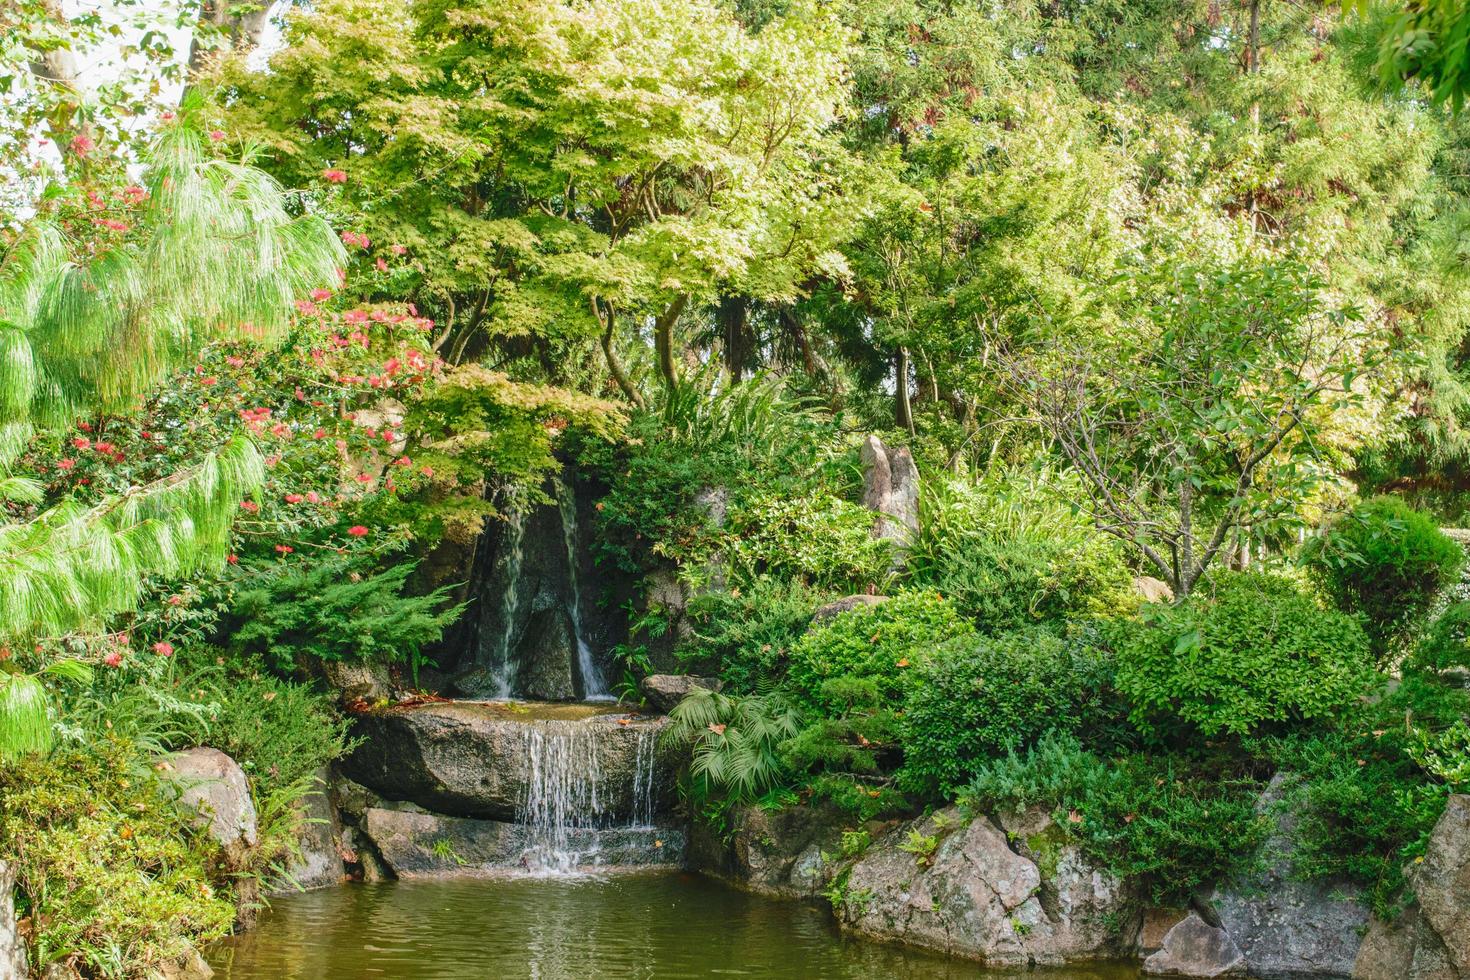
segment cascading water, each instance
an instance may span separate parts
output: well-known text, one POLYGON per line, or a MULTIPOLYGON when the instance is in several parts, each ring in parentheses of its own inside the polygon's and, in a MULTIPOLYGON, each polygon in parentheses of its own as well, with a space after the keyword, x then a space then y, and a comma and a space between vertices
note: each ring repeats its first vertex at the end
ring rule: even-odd
POLYGON ((582 698, 589 701, 612 700, 583 630, 581 610, 581 592, 579 578, 579 555, 577 547, 577 516, 575 495, 567 484, 559 478, 555 480, 555 490, 566 551, 570 589, 568 601, 582 684, 582 698))
POLYGON ((504 541, 497 576, 504 585, 501 602, 502 629, 491 674, 494 687, 493 696, 500 699, 511 699, 518 671, 514 653, 514 643, 520 590, 519 583, 524 556, 524 519, 520 511, 512 509, 508 512, 504 541))
POLYGON ((613 732, 584 723, 545 723, 528 725, 523 738, 529 772, 524 799, 518 809, 517 822, 525 826, 526 842, 520 861, 523 869, 542 874, 566 874, 605 864, 646 863, 650 852, 665 847, 653 820, 656 812, 656 732, 648 730, 616 732, 617 737, 635 738, 632 772, 606 772, 602 743, 613 732), (641 862, 628 860, 634 850, 644 858, 641 862))

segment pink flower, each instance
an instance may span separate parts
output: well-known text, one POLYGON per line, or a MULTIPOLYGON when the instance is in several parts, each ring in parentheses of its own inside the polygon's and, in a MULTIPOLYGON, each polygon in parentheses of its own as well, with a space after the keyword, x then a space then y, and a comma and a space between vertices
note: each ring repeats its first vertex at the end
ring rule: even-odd
POLYGON ((116 232, 124 232, 128 231, 130 226, 125 222, 114 219, 99 219, 96 223, 100 226, 116 232))
POLYGON ((91 444, 90 440, 85 437, 77 437, 72 440, 73 446, 78 449, 83 450, 90 448, 91 444))
POLYGON ((233 565, 237 565, 239 560, 237 555, 233 554, 229 554, 226 560, 228 564, 233 565))
POLYGON ((312 300, 320 302, 329 299, 332 295, 332 291, 324 288, 319 288, 311 291, 309 295, 312 300))
POLYGON ((210 387, 217 383, 217 378, 213 376, 205 376, 200 379, 201 386, 210 387))
POLYGON ((174 651, 173 646, 166 641, 161 641, 156 643, 152 646, 152 650, 160 656, 167 657, 172 655, 174 651))
POLYGON ((176 114, 172 111, 166 111, 162 113, 161 118, 165 121, 171 121, 176 118, 176 114))
POLYGON ((400 244, 396 244, 390 245, 390 251, 397 256, 402 256, 406 254, 407 248, 400 244))
POLYGON ((305 495, 305 499, 310 503, 315 504, 320 502, 320 495, 315 491, 310 491, 305 495))
POLYGON ((107 653, 103 658, 103 663, 107 666, 113 668, 119 668, 122 662, 122 653, 116 650, 107 653))
POLYGON ((309 316, 318 313, 317 308, 311 301, 305 300, 297 300, 294 305, 299 313, 309 316))
POLYGON ((73 153, 80 157, 84 157, 94 149, 96 145, 94 141, 89 137, 85 135, 77 135, 70 142, 70 147, 73 153))
POLYGON ((242 500, 240 503, 240 508, 249 513, 256 513, 259 509, 259 505, 252 501, 248 500, 242 500))
POLYGON ((347 533, 352 536, 360 538, 365 536, 369 533, 369 529, 367 527, 360 525, 355 525, 347 529, 347 533))
POLYGON ((130 204, 138 204, 149 195, 146 189, 137 185, 131 185, 122 190, 122 196, 125 201, 130 204))
POLYGON ((370 246, 370 238, 365 234, 354 231, 348 230, 340 233, 340 237, 343 243, 350 246, 357 246, 367 250, 370 246))
POLYGON ((375 260, 375 265, 378 271, 386 273, 388 270, 388 266, 386 262, 383 258, 380 257, 375 260))
POLYGON ((318 427, 313 434, 313 438, 319 440, 324 438, 328 435, 324 428, 318 427))
POLYGON ((432 477, 434 474, 434 469, 430 466, 426 465, 420 468, 421 474, 426 477, 432 477))
POLYGON ((245 364, 244 358, 236 355, 228 355, 225 359, 229 366, 238 368, 245 364))
POLYGON ((295 493, 285 494, 283 499, 290 504, 296 504, 300 503, 305 499, 303 495, 295 493))
POLYGON ((360 473, 355 478, 357 482, 364 484, 368 484, 372 482, 372 477, 366 473, 360 473))
POLYGON ((291 546, 282 544, 278 544, 274 546, 275 551, 284 555, 294 552, 294 548, 291 546))
POLYGON ((215 143, 225 140, 226 134, 221 130, 215 129, 210 131, 208 134, 210 140, 215 143))
POLYGON ((322 171, 322 177, 330 183, 339 184, 344 184, 347 180, 347 173, 341 169, 329 168, 322 171))
POLYGON ((61 459, 57 464, 58 469, 64 472, 72 470, 76 466, 76 461, 72 459, 67 458, 65 459, 61 459))
POLYGON ((403 467, 412 467, 412 460, 407 456, 403 456, 396 460, 396 465, 403 467))

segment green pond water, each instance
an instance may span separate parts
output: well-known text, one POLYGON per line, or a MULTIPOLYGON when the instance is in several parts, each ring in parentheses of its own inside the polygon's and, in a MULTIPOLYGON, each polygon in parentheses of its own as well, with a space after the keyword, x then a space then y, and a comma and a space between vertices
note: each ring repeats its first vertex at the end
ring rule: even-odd
POLYGON ((1043 980, 1133 980, 1137 970, 1111 967, 1031 972, 986 971, 971 963, 841 937, 826 909, 818 905, 769 901, 740 892, 700 876, 677 873, 643 873, 597 877, 444 879, 347 886, 278 898, 255 931, 229 940, 211 951, 210 962, 221 980, 358 980, 368 978, 412 978, 416 980, 569 980, 575 978, 670 980, 711 977, 816 978, 836 980, 994 980, 1023 976, 1043 980))

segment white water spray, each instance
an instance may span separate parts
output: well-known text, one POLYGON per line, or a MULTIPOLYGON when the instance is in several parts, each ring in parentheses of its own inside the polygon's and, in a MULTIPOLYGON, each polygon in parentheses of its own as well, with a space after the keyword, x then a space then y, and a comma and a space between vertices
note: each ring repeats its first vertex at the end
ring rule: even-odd
POLYGON ((499 640, 492 677, 495 687, 494 696, 499 699, 511 699, 518 671, 514 655, 515 628, 519 604, 519 584, 524 556, 524 520, 520 510, 509 510, 499 562, 500 572, 499 579, 505 583, 501 601, 502 632, 499 640))
POLYGON ((581 593, 579 579, 579 556, 577 546, 577 520, 575 495, 567 484, 559 478, 555 480, 555 489, 566 552, 570 587, 569 610, 578 657, 579 672, 582 680, 582 697, 589 701, 605 701, 612 700, 600 671, 595 662, 591 648, 584 635, 581 612, 581 593))

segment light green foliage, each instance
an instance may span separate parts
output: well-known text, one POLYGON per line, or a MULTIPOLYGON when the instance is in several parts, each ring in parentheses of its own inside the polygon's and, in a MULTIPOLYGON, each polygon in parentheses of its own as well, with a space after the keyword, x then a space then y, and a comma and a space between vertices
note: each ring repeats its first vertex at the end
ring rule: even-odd
POLYGON ((981 766, 961 799, 981 809, 1021 809, 1036 805, 1052 808, 1057 825, 1092 858, 1113 872, 1146 885, 1155 901, 1182 901, 1203 885, 1217 882, 1248 866, 1267 831, 1267 819, 1254 809, 1259 783, 1200 767, 1186 759, 1155 755, 1109 760, 1087 751, 1074 737, 1052 734, 1021 755, 1014 753, 981 766))
POLYGON ((789 773, 777 748, 801 728, 797 713, 777 697, 731 696, 697 688, 673 709, 666 738, 692 745, 692 761, 685 787, 697 805, 718 811, 730 806, 751 801, 782 786, 789 773))
POLYGON ((813 627, 790 649, 787 679, 801 705, 818 712, 840 712, 851 703, 868 697, 873 703, 892 707, 900 701, 904 673, 930 657, 941 644, 974 634, 974 629, 951 604, 932 592, 919 590, 900 592, 882 604, 859 607, 813 627))
POLYGON ((1442 533, 1430 516, 1391 496, 1369 499, 1335 521, 1305 549, 1304 557, 1334 601, 1347 612, 1361 615, 1376 658, 1385 664, 1414 637, 1439 594, 1456 580, 1466 558, 1461 545, 1442 533))
POLYGON ((716 554, 728 560, 743 581, 758 575, 790 576, 832 590, 855 591, 875 587, 885 579, 893 558, 890 542, 873 536, 874 513, 856 503, 829 495, 783 499, 753 500, 730 513, 716 554))
POLYGON ((1375 3, 1370 0, 1353 0, 1344 7, 1381 19, 1378 65, 1385 82, 1394 85, 1410 79, 1422 82, 1435 102, 1449 102, 1459 112, 1470 89, 1470 60, 1467 56, 1467 40, 1470 36, 1470 10, 1456 0, 1423 0, 1411 3, 1375 3))
POLYGON ((1440 671, 1455 667, 1470 667, 1470 601, 1460 600, 1449 604, 1429 626, 1409 659, 1407 666, 1420 670, 1440 671))
POLYGON ((28 954, 37 966, 74 956, 81 967, 98 976, 129 976, 160 968, 195 945, 226 936, 236 915, 227 885, 217 872, 218 848, 203 831, 193 829, 158 783, 146 761, 126 745, 101 739, 89 749, 68 749, 47 757, 33 756, 17 766, 0 766, 0 853, 18 868, 20 912, 29 918, 35 934, 28 954))
POLYGON ((905 790, 928 798, 948 798, 966 783, 975 767, 991 758, 1027 748, 1048 731, 1087 732, 1092 740, 1102 738, 1109 666, 1106 656, 1097 650, 1042 629, 1034 628, 982 638, 968 638, 947 643, 905 675, 903 710, 897 726, 905 757, 898 781, 905 790))
POLYGON ((778 682, 784 675, 788 650, 806 630, 824 597, 798 581, 762 576, 747 583, 737 594, 729 591, 708 591, 690 598, 687 611, 694 635, 680 649, 681 657, 719 673, 728 689, 740 693, 754 693, 778 682))
POLYGON ((1070 504, 1061 485, 1077 485, 1055 473, 1015 469, 995 473, 976 483, 937 478, 925 481, 920 504, 920 531, 908 552, 909 583, 938 591, 986 632, 999 632, 1039 622, 1056 623, 1071 619, 1130 613, 1137 605, 1130 574, 1115 545, 1070 504))
POLYGON ((1131 704, 1131 719, 1145 731, 1176 734, 1194 732, 1209 738, 1224 734, 1240 736, 1330 717, 1365 693, 1373 676, 1367 638, 1353 617, 1325 609, 1289 579, 1266 575, 1221 573, 1211 583, 1211 588, 1176 606, 1147 606, 1137 626, 1120 630, 1116 643, 1116 686, 1131 704))

